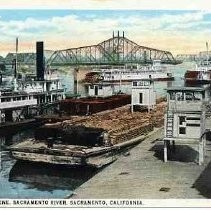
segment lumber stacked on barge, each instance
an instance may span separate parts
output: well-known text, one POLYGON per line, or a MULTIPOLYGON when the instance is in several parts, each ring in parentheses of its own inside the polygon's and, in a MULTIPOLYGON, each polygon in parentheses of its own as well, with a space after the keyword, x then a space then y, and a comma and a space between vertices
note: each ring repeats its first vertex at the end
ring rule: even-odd
POLYGON ((137 112, 131 113, 129 105, 118 108, 97 113, 90 116, 72 116, 70 120, 59 122, 52 124, 47 124, 39 128, 36 132, 35 139, 31 139, 10 147, 13 156, 17 159, 57 164, 78 165, 89 165, 97 167, 100 167, 115 160, 116 158, 115 154, 125 146, 130 146, 143 140, 145 136, 155 128, 163 126, 164 114, 166 102, 161 102, 156 105, 154 110, 150 112, 137 112))
POLYGON ((91 114, 99 112, 106 110, 108 110, 123 106, 131 103, 131 96, 126 94, 117 94, 119 95, 115 95, 107 97, 102 98, 100 97, 93 98, 93 97, 88 98, 72 99, 66 99, 60 102, 60 108, 61 112, 65 112, 66 114, 73 115, 82 115, 91 114))

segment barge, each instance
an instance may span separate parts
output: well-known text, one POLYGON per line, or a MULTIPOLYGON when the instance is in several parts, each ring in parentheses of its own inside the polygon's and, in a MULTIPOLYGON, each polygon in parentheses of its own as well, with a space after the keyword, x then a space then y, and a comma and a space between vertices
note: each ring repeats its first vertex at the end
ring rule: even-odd
POLYGON ((88 115, 96 113, 102 111, 116 108, 121 106, 126 105, 131 103, 131 96, 126 94, 116 94, 118 95, 114 95, 105 97, 97 97, 95 98, 91 97, 87 98, 71 99, 66 99, 61 101, 60 104, 60 108, 61 112, 64 112, 70 115, 88 115))
POLYGON ((64 165, 75 166, 90 166, 98 168, 110 163, 116 160, 118 154, 126 149, 131 147, 136 144, 140 143, 146 136, 156 128, 163 126, 163 118, 166 105, 166 101, 162 101, 156 105, 154 110, 150 112, 144 111, 131 113, 130 106, 128 105, 118 108, 97 113, 90 116, 75 116, 68 120, 51 124, 47 124, 37 129, 34 139, 27 139, 24 141, 15 145, 8 147, 13 157, 18 160, 64 165))
POLYGON ((75 145, 68 145, 58 144, 53 146, 53 148, 49 148, 43 141, 43 143, 39 142, 39 143, 34 139, 29 139, 21 143, 14 145, 9 148, 11 152, 13 157, 18 160, 26 161, 43 163, 59 165, 76 166, 88 166, 96 168, 100 168, 117 160, 117 156, 121 153, 125 153, 130 148, 144 140, 148 135, 142 135, 126 142, 114 145, 108 146, 96 146, 92 147, 75 145))

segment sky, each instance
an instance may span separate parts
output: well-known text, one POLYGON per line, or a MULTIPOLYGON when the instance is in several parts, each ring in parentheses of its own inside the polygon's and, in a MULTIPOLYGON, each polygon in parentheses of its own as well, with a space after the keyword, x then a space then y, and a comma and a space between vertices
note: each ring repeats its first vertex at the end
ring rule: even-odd
POLYGON ((99 10, 106 9, 144 9, 168 9, 191 10, 195 10, 199 9, 202 10, 206 9, 207 10, 211 10, 210 0, 0 0, 0 7, 4 9, 12 8, 19 9, 32 9, 30 8, 48 9, 101 9, 99 10))
MULTIPOLYGON (((10 4, 5 3, 6 1, 0 0, 0 55, 5 55, 9 52, 15 52, 15 38, 19 37, 19 51, 24 52, 35 51, 35 41, 44 41, 45 45, 45 49, 52 50, 64 49, 88 45, 96 44, 105 40, 111 38, 113 31, 125 31, 125 36, 138 44, 145 46, 171 51, 174 55, 186 53, 197 53, 206 49, 205 42, 211 43, 211 9, 203 8, 195 3, 200 1, 191 0, 192 4, 187 7, 171 7, 167 3, 163 4, 168 8, 160 9, 154 7, 163 0, 147 0, 156 3, 153 7, 147 7, 147 5, 140 7, 140 2, 146 2, 146 0, 89 0, 64 0, 60 1, 54 0, 42 0, 30 1, 22 0, 10 1, 10 4), (122 2, 122 4, 117 5, 117 2, 122 2), (55 5, 60 5, 57 10, 55 5), (34 2, 29 4, 26 2, 34 2)), ((172 2, 173 0, 164 0, 167 2, 172 2)), ((180 2, 187 2, 190 0, 184 0, 180 2)))

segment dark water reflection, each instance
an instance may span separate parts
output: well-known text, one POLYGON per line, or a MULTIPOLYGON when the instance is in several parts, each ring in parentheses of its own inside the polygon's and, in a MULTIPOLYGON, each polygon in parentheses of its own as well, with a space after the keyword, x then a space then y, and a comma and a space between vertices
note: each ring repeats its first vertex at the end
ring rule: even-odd
POLYGON ((62 198, 69 196, 74 190, 93 176, 97 171, 92 168, 72 168, 65 166, 59 166, 46 164, 25 162, 23 161, 17 161, 11 158, 9 152, 5 148, 10 145, 31 137, 33 136, 34 130, 26 130, 19 133, 13 136, 8 134, 7 136, 1 138, 1 164, 0 187, 0 198, 62 198))
POLYGON ((97 172, 96 169, 88 167, 74 167, 76 168, 71 167, 55 165, 36 163, 32 163, 20 161, 17 161, 10 171, 9 176, 9 181, 12 182, 21 183, 26 185, 28 189, 32 189, 40 191, 45 191, 53 193, 56 190, 68 191, 69 192, 74 190, 78 187, 83 183, 89 179, 97 172))

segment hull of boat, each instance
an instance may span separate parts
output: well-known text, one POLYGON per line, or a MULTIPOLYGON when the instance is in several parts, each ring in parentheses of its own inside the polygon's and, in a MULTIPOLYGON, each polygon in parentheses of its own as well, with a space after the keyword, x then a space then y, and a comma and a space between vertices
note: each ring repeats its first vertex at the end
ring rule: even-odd
POLYGON ((95 156, 86 157, 80 156, 71 156, 63 155, 43 154, 37 153, 25 152, 13 151, 12 154, 13 158, 17 160, 33 162, 41 163, 45 163, 57 165, 79 166, 87 166, 99 168, 110 163, 115 162, 116 158, 113 154, 113 152, 108 152, 104 153, 102 150, 102 154, 99 154, 95 156))
POLYGON ((147 135, 142 135, 137 137, 115 145, 108 146, 90 147, 84 148, 83 146, 75 145, 58 145, 52 148, 47 148, 46 144, 29 139, 7 148, 11 153, 12 157, 18 160, 30 162, 35 162, 53 164, 57 165, 80 166, 89 166, 97 168, 100 168, 106 165, 115 161, 121 152, 125 152, 129 149, 141 142, 146 138, 151 135, 159 131, 159 129, 153 131, 147 135))
POLYGON ((203 84, 209 84, 211 81, 211 80, 203 80, 191 78, 185 78, 185 84, 190 85, 195 85, 200 84, 198 85, 203 84))

